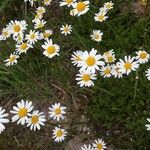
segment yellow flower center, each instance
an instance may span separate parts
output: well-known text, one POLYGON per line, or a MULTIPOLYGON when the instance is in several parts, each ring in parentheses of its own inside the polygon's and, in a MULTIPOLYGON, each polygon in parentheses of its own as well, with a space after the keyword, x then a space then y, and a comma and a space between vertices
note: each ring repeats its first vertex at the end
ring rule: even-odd
POLYGON ((54 111, 56 115, 62 114, 61 113, 61 109, 60 108, 56 108, 54 111))
POLYGON ((20 50, 24 50, 28 47, 27 43, 23 43, 20 48, 22 49, 20 50))
POLYGON ((9 59, 11 59, 8 61, 12 62, 17 58, 15 56, 11 56, 9 59))
POLYGON ((35 33, 34 33, 30 35, 30 38, 33 39, 35 38, 35 33))
POLYGON ((145 59, 147 57, 147 53, 143 52, 140 54, 140 58, 143 59, 145 59))
POLYGON ((107 68, 107 69, 104 70, 104 74, 106 75, 110 74, 111 70, 107 68))
POLYGON ((87 82, 88 81, 90 80, 90 75, 88 74, 84 74, 83 77, 83 81, 87 82))
POLYGON ((100 150, 103 148, 103 145, 99 143, 98 145, 97 143, 97 149, 100 150))
POLYGON ((87 65, 89 66, 93 66, 94 65, 96 61, 94 57, 88 57, 86 61, 87 65))
POLYGON ((32 124, 36 124, 39 120, 39 117, 36 115, 32 116, 32 119, 31 120, 32 124))
POLYGON ((57 137, 60 137, 58 138, 62 137, 63 133, 60 129, 58 132, 57 130, 57 137))
POLYGON ((132 65, 132 64, 128 62, 124 64, 124 68, 127 70, 131 69, 132 65))
POLYGON ((37 27, 40 28, 42 28, 44 25, 41 23, 43 22, 39 23, 37 27))
POLYGON ((83 2, 78 2, 77 7, 78 8, 76 8, 78 12, 81 12, 85 10, 86 6, 87 5, 83 2))
POLYGON ((67 0, 65 1, 69 4, 74 1, 72 0, 67 0))
POLYGON ((27 115, 27 109, 23 107, 23 108, 20 109, 18 113, 19 117, 23 118, 24 117, 27 115))
POLYGON ((56 50, 57 49, 53 46, 49 46, 47 49, 47 53, 49 54, 53 54, 56 50))
POLYGON ((43 14, 44 12, 44 10, 43 9, 39 9, 38 12, 38 14, 43 14))
POLYGON ((45 3, 49 2, 49 0, 44 0, 45 3))
POLYGON ((50 34, 48 33, 44 33, 44 38, 49 38, 50 34))
POLYGON ((112 63, 113 61, 113 57, 112 56, 108 56, 107 59, 109 63, 112 63))
POLYGON ((99 39, 100 36, 98 35, 93 36, 96 38, 94 39, 99 39))
POLYGON ((106 6, 107 9, 110 9, 112 6, 109 2, 106 6))
POLYGON ((20 32, 21 28, 19 25, 15 25, 13 28, 14 32, 20 32))
POLYGON ((102 21, 104 20, 104 15, 99 15, 98 18, 101 22, 102 21))
POLYGON ((8 36, 8 32, 6 31, 4 31, 3 34, 4 36, 8 36))
POLYGON ((64 32, 68 32, 69 30, 66 26, 64 29, 64 32))

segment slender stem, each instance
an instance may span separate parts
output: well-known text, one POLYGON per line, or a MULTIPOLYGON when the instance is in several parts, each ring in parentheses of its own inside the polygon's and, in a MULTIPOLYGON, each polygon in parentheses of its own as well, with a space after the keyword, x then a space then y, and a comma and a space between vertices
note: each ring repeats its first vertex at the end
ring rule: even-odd
POLYGON ((136 80, 135 84, 134 97, 134 101, 136 98, 137 91, 138 83, 138 77, 139 79, 138 75, 138 71, 136 71, 136 80))
POLYGON ((26 1, 24 6, 25 6, 24 10, 26 11, 24 11, 25 15, 24 18, 25 16, 25 20, 27 20, 27 3, 26 1))

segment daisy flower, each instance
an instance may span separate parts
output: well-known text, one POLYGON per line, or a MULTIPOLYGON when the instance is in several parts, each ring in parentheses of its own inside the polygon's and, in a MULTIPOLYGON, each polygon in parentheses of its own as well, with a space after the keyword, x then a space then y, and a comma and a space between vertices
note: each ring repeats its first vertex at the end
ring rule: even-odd
POLYGON ((19 54, 23 53, 27 53, 27 51, 31 48, 33 48, 31 44, 28 44, 28 42, 24 42, 18 45, 16 45, 16 51, 20 53, 19 54))
POLYGON ((16 44, 20 44, 23 43, 24 38, 24 34, 22 33, 18 34, 17 36, 15 35, 13 35, 13 39, 18 43, 16 44))
POLYGON ((9 115, 6 113, 5 114, 5 109, 2 109, 2 107, 0 107, 0 134, 4 131, 5 127, 4 124, 9 122, 9 119, 5 118, 9 115))
POLYGON ((3 41, 4 40, 5 40, 10 37, 11 33, 10 35, 10 32, 8 28, 3 28, 2 31, 1 36, 3 41))
POLYGON ((59 53, 58 53, 60 49, 59 45, 55 44, 53 44, 52 39, 49 40, 48 38, 45 43, 44 41, 44 45, 43 43, 42 48, 46 49, 45 50, 43 53, 43 55, 44 55, 49 58, 51 58, 57 55, 58 57, 59 55, 59 53))
POLYGON ((101 139, 97 139, 99 140, 95 140, 94 144, 93 142, 93 148, 94 146, 95 150, 102 150, 106 149, 106 143, 101 139))
POLYGON ((35 29, 34 31, 30 30, 29 34, 26 35, 26 39, 29 44, 35 44, 37 41, 38 40, 40 39, 40 35, 38 31, 36 33, 35 29))
POLYGON ((51 4, 52 0, 43 0, 44 5, 47 6, 51 4))
POLYGON ((149 61, 149 54, 145 51, 141 51, 141 50, 137 52, 136 51, 137 57, 136 58, 140 64, 143 64, 149 61))
POLYGON ((20 21, 14 20, 16 21, 11 21, 7 26, 7 28, 9 28, 11 34, 18 36, 16 35, 20 34, 25 32, 24 31, 27 29, 27 25, 26 21, 22 20, 24 21, 20 21))
POLYGON ((5 60, 6 64, 4 65, 9 66, 16 64, 17 64, 17 60, 19 57, 19 55, 12 54, 11 53, 9 58, 5 60))
POLYGON ((81 57, 83 53, 81 50, 77 50, 79 51, 74 52, 71 58, 73 64, 76 65, 77 65, 77 68, 78 66, 81 62, 81 57))
POLYGON ((111 50, 109 51, 104 53, 103 56, 104 59, 106 63, 112 63, 116 60, 115 55, 113 50, 111 50))
POLYGON ((104 21, 109 17, 105 15, 107 14, 107 10, 103 8, 101 8, 99 12, 100 13, 95 14, 95 18, 94 16, 95 21, 103 22, 104 21))
POLYGON ((150 68, 148 68, 146 72, 146 76, 149 81, 150 79, 150 68))
POLYGON ((24 2, 30 1, 29 2, 32 7, 33 7, 34 2, 38 1, 36 0, 24 0, 24 2))
POLYGON ((111 0, 110 2, 108 2, 104 3, 104 7, 106 10, 110 10, 113 9, 114 2, 113 4, 111 0))
POLYGON ((119 67, 118 62, 117 64, 110 66, 112 67, 111 72, 111 73, 115 78, 119 77, 117 78, 122 78, 123 74, 122 73, 119 69, 119 67))
POLYGON ((43 34, 42 32, 41 35, 40 35, 42 39, 46 39, 45 40, 49 38, 53 33, 53 31, 51 30, 45 30, 43 34))
POLYGON ((44 116, 43 112, 39 112, 39 110, 35 111, 34 110, 32 114, 29 114, 29 118, 27 124, 28 122, 27 127, 31 126, 30 127, 30 130, 32 130, 36 131, 36 129, 40 130, 42 128, 39 126, 44 126, 45 125, 44 122, 46 122, 45 115, 44 116))
POLYGON ((65 109, 66 111, 66 107, 62 106, 61 105, 60 103, 56 103, 54 104, 50 107, 49 108, 49 117, 53 119, 54 120, 60 121, 60 119, 64 119, 64 116, 62 115, 66 114, 65 109))
POLYGON ((85 86, 86 87, 94 86, 94 82, 91 80, 96 80, 96 74, 92 74, 92 73, 86 70, 84 71, 80 71, 79 75, 78 73, 76 79, 78 82, 77 84, 81 85, 79 86, 81 87, 85 86))
POLYGON ((60 142, 64 141, 67 134, 66 130, 64 129, 58 128, 60 127, 55 127, 55 129, 53 129, 53 138, 55 142, 60 142))
POLYGON ((92 40, 96 41, 97 42, 103 41, 102 40, 103 33, 99 30, 93 30, 93 33, 91 35, 92 40))
POLYGON ((38 19, 35 21, 34 29, 35 28, 36 29, 43 28, 46 23, 46 21, 38 19))
POLYGON ((83 1, 81 2, 76 2, 72 4, 72 5, 74 9, 73 8, 74 13, 73 11, 74 15, 75 15, 79 16, 84 14, 88 12, 89 8, 89 1, 83 1))
POLYGON ((39 15, 41 15, 45 13, 46 12, 45 8, 40 6, 40 7, 37 8, 36 13, 39 15))
POLYGON ((118 62, 119 68, 120 68, 119 71, 128 75, 132 70, 134 71, 139 68, 139 65, 137 61, 135 61, 135 57, 130 58, 132 57, 131 56, 127 56, 129 57, 125 56, 125 60, 120 59, 120 62, 118 62))
POLYGON ((99 54, 97 54, 97 50, 94 49, 94 48, 89 52, 85 51, 85 53, 84 51, 81 57, 81 61, 82 60, 80 64, 78 64, 81 68, 81 70, 86 70, 86 69, 92 73, 94 74, 96 71, 97 70, 99 70, 99 66, 103 66, 104 64, 104 62, 99 60, 103 57, 99 54))
POLYGON ((72 30, 72 26, 67 24, 64 26, 63 24, 62 27, 60 29, 61 33, 65 35, 66 37, 67 34, 71 34, 72 30))
POLYGON ((100 73, 104 78, 108 77, 109 79, 111 76, 111 67, 108 63, 107 66, 102 66, 101 70, 100 68, 100 73))
POLYGON ((94 148, 91 148, 93 147, 89 144, 90 145, 86 145, 84 144, 81 148, 81 150, 94 150, 94 148))
MULTIPOLYGON (((144 125, 147 127, 147 130, 150 130, 150 124, 148 124, 144 125)), ((150 118, 147 118, 147 121, 150 123, 150 118)))
POLYGON ((12 122, 18 121, 17 122, 17 124, 20 124, 21 122, 21 125, 26 125, 24 124, 28 122, 28 118, 30 114, 30 113, 33 109, 32 102, 30 101, 31 102, 22 100, 21 101, 17 103, 17 106, 13 106, 13 110, 9 112, 11 112, 11 113, 15 115, 12 117, 12 122))
POLYGON ((61 0, 63 1, 59 2, 60 6, 68 6, 68 7, 72 6, 75 1, 76 3, 76 0, 61 0))

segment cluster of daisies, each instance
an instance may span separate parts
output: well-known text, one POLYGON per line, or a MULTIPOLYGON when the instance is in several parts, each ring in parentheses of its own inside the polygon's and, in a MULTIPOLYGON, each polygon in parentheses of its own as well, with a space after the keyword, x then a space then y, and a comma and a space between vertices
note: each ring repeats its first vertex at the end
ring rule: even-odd
MULTIPOLYGON (((63 0, 60 2, 60 6, 62 7, 65 6, 73 8, 73 9, 70 10, 70 15, 73 16, 78 16, 78 17, 87 13, 89 10, 90 1, 81 1, 77 2, 76 0, 63 0)), ((113 5, 114 5, 111 0, 110 2, 108 2, 104 3, 103 7, 100 8, 98 13, 95 14, 94 19, 96 21, 101 22, 105 21, 108 17, 107 14, 109 11, 109 10, 113 9, 113 5)), ((91 35, 91 39, 97 42, 103 41, 102 40, 103 32, 100 31, 102 30, 93 30, 92 34, 91 35)), ((70 30, 68 27, 68 31, 70 30)))
MULTIPOLYGON (((36 131, 41 129, 41 126, 45 126, 45 122, 49 119, 52 119, 53 120, 59 123, 60 120, 61 122, 64 118, 66 113, 66 107, 59 103, 52 104, 49 108, 49 115, 46 120, 46 114, 45 116, 44 112, 40 112, 39 110, 34 110, 34 106, 33 106, 31 101, 26 101, 22 100, 15 105, 17 106, 13 106, 13 110, 9 111, 12 115, 11 121, 13 122, 17 122, 17 124, 20 124, 30 128, 30 130, 36 131)), ((53 130, 53 137, 55 142, 60 142, 64 141, 67 134, 67 133, 66 129, 61 128, 59 124, 57 128, 56 126, 53 130)), ((0 109, 0 134, 3 130, 4 132, 5 127, 4 124, 10 122, 8 118, 8 113, 5 113, 5 108, 4 110, 1 106, 0 109)))
MULTIPOLYGON (((27 28, 28 26, 27 22, 25 20, 17 21, 19 20, 12 21, 5 27, 7 28, 3 28, 0 37, 0 41, 4 41, 11 37, 12 37, 15 42, 16 43, 15 48, 11 54, 10 54, 9 58, 5 60, 5 65, 7 66, 11 66, 18 63, 17 62, 18 58, 20 58, 21 54, 26 53, 30 50, 34 48, 35 44, 39 41, 42 41, 41 47, 44 49, 43 54, 44 55, 49 58, 51 58, 55 56, 59 56, 60 46, 54 43, 52 39, 51 38, 52 33, 53 35, 53 31, 50 29, 43 29, 45 26, 46 22, 43 18, 46 11, 45 7, 41 6, 40 5, 37 9, 36 7, 36 13, 32 21, 33 25, 33 30, 27 28)), ((70 34, 72 30, 72 27, 69 25, 63 25, 60 28, 61 33, 65 35, 70 34)), ((44 6, 47 6, 51 4, 51 1, 49 0, 43 0, 44 6)), ((32 0, 30 0, 31 5, 32 5, 34 1, 32 0)))
POLYGON ((95 140, 93 144, 86 145, 84 144, 81 148, 81 150, 102 150, 106 149, 106 144, 102 139, 98 139, 96 140, 95 140))
MULTIPOLYGON (((90 52, 78 50, 79 51, 74 52, 71 59, 73 64, 77 66, 79 68, 79 72, 77 75, 76 79, 81 87, 85 86, 89 87, 94 85, 94 82, 92 81, 96 80, 98 74, 105 78, 109 78, 113 76, 115 78, 122 78, 124 74, 125 75, 128 75, 132 72, 130 71, 135 71, 139 68, 140 64, 144 64, 148 62, 150 58, 150 55, 144 50, 140 50, 136 52, 136 56, 132 57, 129 55, 130 56, 125 56, 124 59, 118 59, 120 60, 116 62, 116 59, 114 50, 111 50, 104 53, 102 55, 97 53, 97 50, 93 48, 90 52)), ((150 80, 150 70, 149 68, 146 72, 146 75, 149 80, 150 80)))

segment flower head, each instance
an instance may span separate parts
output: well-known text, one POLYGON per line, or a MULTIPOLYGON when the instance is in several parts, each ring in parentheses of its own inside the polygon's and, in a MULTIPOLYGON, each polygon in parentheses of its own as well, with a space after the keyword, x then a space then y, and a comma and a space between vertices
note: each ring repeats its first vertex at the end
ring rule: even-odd
POLYGON ((42 47, 44 50, 43 55, 44 55, 49 58, 51 58, 57 55, 58 57, 59 55, 59 53, 58 53, 60 49, 59 45, 55 44, 54 45, 52 39, 48 40, 50 39, 47 39, 42 46, 42 47))
POLYGON ((94 49, 94 48, 89 52, 87 51, 83 52, 82 57, 81 55, 81 60, 82 60, 80 64, 79 65, 81 68, 81 70, 87 70, 92 72, 90 73, 95 73, 97 69, 98 70, 99 70, 99 66, 103 66, 104 64, 104 62, 99 60, 103 57, 99 54, 97 54, 97 50, 94 49))
POLYGON ((60 103, 56 103, 54 104, 50 107, 49 108, 49 117, 54 119, 55 120, 60 121, 60 119, 64 119, 64 116, 62 116, 66 114, 65 109, 66 111, 66 107, 62 106, 60 103))
POLYGON ((108 63, 107 66, 102 66, 102 68, 100 70, 100 74, 105 78, 106 77, 110 78, 111 76, 111 67, 108 63))
POLYGON ((58 128, 60 127, 55 127, 55 129, 53 131, 53 137, 55 142, 60 142, 64 141, 67 134, 66 130, 64 129, 58 128))
POLYGON ((65 35, 70 34, 71 34, 72 30, 72 26, 67 24, 64 26, 63 24, 62 27, 60 29, 61 33, 65 35))
POLYGON ((94 82, 91 80, 96 80, 96 74, 92 74, 90 71, 84 70, 85 71, 80 71, 79 75, 78 73, 76 79, 78 82, 77 84, 81 85, 80 86, 80 87, 87 86, 87 87, 94 86, 94 82))
POLYGON ((22 20, 24 21, 20 21, 14 20, 16 21, 11 21, 7 26, 8 30, 9 28, 10 34, 17 35, 23 33, 24 33, 27 28, 27 24, 26 21, 22 20))
POLYGON ((102 40, 103 33, 99 30, 93 30, 93 33, 91 35, 92 40, 96 41, 97 42, 103 41, 102 40))
POLYGON ((102 150, 106 149, 106 143, 101 139, 97 139, 99 140, 95 140, 94 144, 93 142, 93 148, 94 146, 95 150, 102 150))
POLYGON ((42 128, 39 126, 44 126, 45 125, 44 122, 46 122, 45 115, 44 116, 43 112, 39 112, 37 109, 37 111, 33 111, 33 113, 31 114, 29 114, 29 118, 27 124, 28 122, 27 126, 30 126, 30 130, 32 130, 36 131, 36 129, 40 130, 42 128))
POLYGON ((26 35, 26 39, 29 44, 36 44, 34 43, 38 42, 36 41, 41 39, 40 36, 39 32, 34 30, 35 31, 30 30, 29 34, 26 35))
POLYGON ((79 16, 84 14, 88 12, 89 8, 89 1, 82 1, 80 2, 76 2, 72 4, 74 9, 73 10, 74 17, 75 15, 79 16))
POLYGON ((141 51, 141 50, 135 53, 137 54, 136 58, 140 64, 143 64, 149 61, 150 55, 145 51, 141 51))
POLYGON ((28 122, 28 118, 30 115, 30 113, 33 109, 32 102, 30 101, 31 102, 22 100, 21 101, 17 103, 17 106, 13 106, 13 110, 9 111, 13 114, 15 115, 12 117, 12 122, 18 121, 17 122, 17 124, 20 124, 21 122, 21 125, 26 125, 24 124, 28 122))
POLYGON ((19 57, 19 55, 14 54, 10 54, 9 58, 5 60, 6 64, 4 65, 9 66, 11 66, 15 64, 17 64, 17 60, 19 57))
POLYGON ((135 61, 135 57, 130 58, 132 57, 131 56, 127 56, 129 57, 125 56, 125 60, 120 59, 120 62, 118 62, 119 68, 120 68, 119 71, 128 75, 132 70, 135 71, 137 71, 135 70, 139 68, 139 65, 137 61, 135 61))
POLYGON ((113 9, 114 2, 113 4, 111 0, 110 2, 108 2, 104 3, 104 7, 106 10, 110 10, 113 9))
POLYGON ((99 13, 95 14, 95 18, 94 16, 95 21, 103 22, 104 21, 109 17, 107 15, 106 17, 107 11, 107 10, 103 8, 100 8, 100 9, 99 13))

